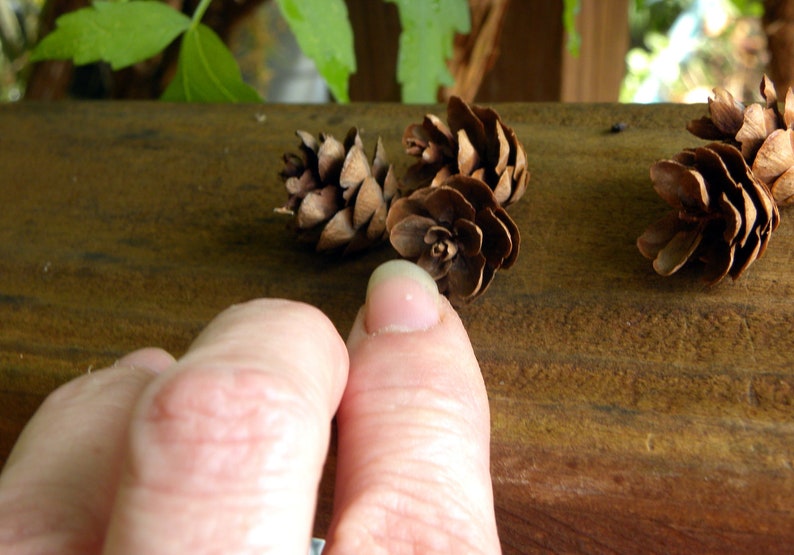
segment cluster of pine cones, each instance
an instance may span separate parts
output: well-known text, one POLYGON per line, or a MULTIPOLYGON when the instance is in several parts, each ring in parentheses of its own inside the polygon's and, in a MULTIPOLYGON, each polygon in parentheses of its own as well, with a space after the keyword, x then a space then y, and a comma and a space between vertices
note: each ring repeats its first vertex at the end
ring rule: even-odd
POLYGON ((315 244, 318 251, 348 254, 366 249, 388 240, 401 257, 415 262, 433 276, 442 292, 457 307, 481 295, 490 284, 497 270, 511 267, 518 256, 520 237, 518 228, 505 209, 524 194, 530 177, 525 150, 512 129, 503 123, 497 113, 489 108, 470 106, 458 97, 452 97, 447 104, 447 124, 433 114, 426 115, 423 122, 407 126, 402 139, 407 154, 418 158, 401 179, 396 176, 379 138, 371 164, 367 156, 358 129, 352 128, 342 142, 327 134, 320 134, 318 139, 305 131, 297 131, 300 152, 285 154, 282 175, 289 197, 285 205, 275 211, 291 215, 295 226, 303 238, 315 244))
POLYGON ((779 110, 777 94, 771 80, 764 76, 760 87, 765 103, 745 106, 722 88, 714 89, 715 97, 709 100, 710 115, 690 122, 686 128, 697 137, 714 142, 700 147, 685 150, 671 159, 658 161, 651 167, 650 174, 656 191, 674 210, 649 228, 636 240, 640 252, 653 261, 654 269, 661 275, 672 275, 691 260, 701 260, 704 265, 704 280, 713 285, 729 274, 734 280, 765 251, 770 238, 780 221, 778 207, 794 203, 794 93, 789 89, 782 114, 779 110))

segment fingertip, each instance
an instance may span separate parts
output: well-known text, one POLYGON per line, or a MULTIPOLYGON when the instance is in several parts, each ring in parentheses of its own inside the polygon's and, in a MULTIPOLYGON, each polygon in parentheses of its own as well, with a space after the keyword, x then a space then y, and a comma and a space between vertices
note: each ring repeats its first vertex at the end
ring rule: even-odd
POLYGON ((381 265, 372 274, 368 284, 364 315, 364 325, 368 333, 398 333, 424 330, 436 325, 440 318, 440 296, 435 282, 429 274, 417 265, 405 260, 392 260, 381 265))
POLYGON ((178 364, 197 358, 207 360, 220 358, 240 361, 248 358, 254 367, 299 367, 306 370, 306 376, 313 376, 312 381, 322 382, 331 392, 331 396, 319 395, 331 403, 327 406, 331 413, 335 411, 345 386, 349 363, 347 349, 333 322, 317 307, 295 300, 260 298, 236 304, 221 312, 202 332, 191 345, 178 364), (330 372, 316 372, 320 368, 326 369, 330 372), (268 354, 263 361, 263 353, 268 354))
POLYGON ((156 374, 160 374, 175 363, 174 357, 166 351, 159 348, 149 347, 136 350, 127 354, 116 361, 113 366, 118 367, 144 368, 156 374))

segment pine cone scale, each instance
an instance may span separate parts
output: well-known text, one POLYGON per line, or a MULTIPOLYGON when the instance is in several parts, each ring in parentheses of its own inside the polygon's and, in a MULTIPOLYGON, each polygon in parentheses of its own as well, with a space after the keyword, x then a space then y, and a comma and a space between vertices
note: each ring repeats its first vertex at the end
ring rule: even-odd
POLYGON ((341 247, 351 242, 356 234, 356 230, 352 222, 352 210, 348 207, 335 213, 333 217, 327 222, 322 231, 317 246, 318 250, 322 251, 331 250, 341 247))
POLYGON ((356 228, 360 228, 370 221, 381 205, 385 204, 383 190, 374 177, 370 175, 365 177, 361 183, 354 208, 353 225, 356 228))
MULTIPOLYGON (((487 233, 487 230, 482 230, 480 226, 482 225, 482 221, 479 217, 480 227, 471 220, 460 219, 455 222, 453 227, 455 234, 458 238, 460 247, 464 256, 471 257, 483 250, 484 241, 484 237, 487 233)), ((458 247, 454 249, 453 255, 457 253, 458 247)))
POLYGON ((448 102, 447 109, 447 119, 451 132, 455 135, 461 131, 466 133, 473 145, 482 151, 486 145, 486 122, 492 118, 492 111, 470 106, 457 96, 452 96, 448 102))
MULTIPOLYGON (((673 238, 681 229, 685 225, 685 221, 673 210, 646 228, 645 232, 638 238, 637 245, 642 255, 651 260, 656 259, 659 253, 673 238)), ((691 224, 687 227, 692 228, 691 224)))
POLYGON ((298 226, 305 229, 310 228, 330 219, 334 215, 338 209, 336 198, 336 190, 329 186, 319 190, 312 191, 304 197, 298 209, 296 221, 298 226))
POLYGON ((709 194, 703 176, 677 160, 663 160, 656 163, 651 167, 650 175, 655 190, 660 197, 673 207, 677 207, 687 214, 694 213, 704 213, 709 203, 709 194))
POLYGON ((791 143, 794 138, 794 131, 787 129, 778 129, 768 136, 758 151, 753 166, 753 172, 763 182, 770 185, 781 175, 794 165, 794 148, 791 143))
POLYGON ((386 229, 386 219, 388 211, 388 207, 385 202, 380 205, 371 219, 369 224, 366 229, 366 237, 369 241, 371 243, 384 239, 387 232, 386 229))
POLYGON ((673 234, 670 241, 661 249, 658 252, 653 264, 654 268, 660 275, 667 276, 671 275, 677 271, 690 259, 703 238, 702 229, 699 225, 697 228, 689 230, 680 230, 673 234))
POLYGON ((458 141, 458 153, 457 157, 458 171, 464 175, 472 175, 480 165, 480 157, 476 149, 469 139, 469 135, 464 131, 460 130, 457 135, 458 141))
MULTIPOLYGON (((486 128, 488 132, 485 146, 488 160, 490 160, 488 171, 493 172, 494 177, 500 175, 506 169, 510 153, 510 148, 503 126, 500 121, 494 120, 486 122, 486 128)), ((498 117, 494 112, 494 118, 498 117)))
POLYGON ((344 159, 339 178, 339 184, 341 188, 345 190, 344 194, 349 196, 353 194, 362 181, 371 175, 369 163, 363 149, 359 145, 354 145, 348 152, 344 159))
POLYGON ((727 91, 723 89, 717 89, 715 92, 716 99, 713 101, 709 98, 709 107, 712 112, 712 117, 717 128, 727 135, 735 135, 742 126, 744 106, 741 102, 735 100, 733 96, 727 91))
POLYGON ((457 190, 449 188, 440 188, 433 194, 428 196, 425 202, 425 207, 431 217, 435 220, 448 226, 460 219, 464 219, 473 220, 475 215, 474 209, 471 203, 467 200, 466 196, 457 190))
POLYGON ((486 259, 481 254, 473 257, 466 257, 460 256, 455 258, 450 269, 446 274, 448 291, 455 291, 454 295, 450 294, 450 300, 455 304, 461 304, 469 301, 484 292, 486 287, 490 284, 490 280, 485 283, 485 277, 486 259))
POLYGON ((517 249, 514 244, 511 231, 503 221, 499 218, 494 210, 487 208, 479 212, 477 220, 482 229, 483 243, 481 249, 485 255, 488 262, 495 267, 505 268, 505 260, 515 251, 517 254, 517 249))
MULTIPOLYGON (((704 250, 704 254, 700 257, 705 263, 705 267, 703 279, 707 284, 712 285, 717 283, 729 275, 734 262, 734 255, 735 249, 729 248, 731 247, 724 243, 718 244, 712 243, 704 250)), ((730 277, 736 278, 740 275, 736 273, 730 277)))
POLYGON ((389 231, 389 237, 392 245, 399 254, 405 258, 414 259, 419 257, 427 248, 425 238, 436 223, 435 219, 416 213, 400 214, 393 209, 387 217, 387 227, 389 231))
POLYGON ((778 206, 785 206, 794 203, 794 167, 787 169, 773 184, 771 190, 774 199, 778 206))
POLYGON ((321 181, 326 183, 338 180, 344 162, 345 154, 345 150, 343 144, 331 136, 326 136, 322 142, 317 152, 318 164, 317 163, 318 173, 321 181))

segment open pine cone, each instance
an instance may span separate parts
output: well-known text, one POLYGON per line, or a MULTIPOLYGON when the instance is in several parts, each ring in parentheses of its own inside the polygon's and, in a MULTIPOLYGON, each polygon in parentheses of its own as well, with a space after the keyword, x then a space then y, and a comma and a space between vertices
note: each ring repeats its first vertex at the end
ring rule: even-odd
POLYGON ((387 226, 391 243, 401 256, 415 262, 433 276, 442 292, 457 306, 473 299, 486 290, 498 269, 507 269, 514 263, 518 254, 520 237, 518 228, 500 204, 487 184, 478 179, 457 174, 448 178, 440 185, 418 189, 409 196, 395 201, 388 214, 387 226))
POLYGON ((743 156, 757 178, 768 186, 778 206, 794 203, 794 121, 794 93, 790 88, 786 96, 784 112, 779 111, 777 92, 771 80, 765 74, 759 87, 766 105, 754 104, 746 107, 723 88, 714 88, 715 98, 709 100, 710 116, 691 121, 686 128, 698 137, 709 140, 720 140, 740 148, 743 156))
POLYGON ((658 161, 651 168, 651 178, 658 194, 674 208, 673 212, 649 227, 636 243, 642 255, 654 260, 654 269, 661 275, 671 275, 691 259, 699 259, 705 263, 705 281, 714 284, 729 274, 734 280, 751 264, 762 255, 773 232, 779 224, 779 212, 768 187, 755 177, 738 149, 725 143, 712 143, 706 146, 681 152, 674 159, 658 161))
POLYGON ((480 179, 490 187, 500 205, 507 206, 517 201, 524 193, 530 178, 525 151, 513 130, 504 124, 494 110, 477 106, 470 106, 457 96, 449 98, 447 113, 448 126, 437 117, 431 114, 426 115, 422 123, 409 125, 405 130, 403 141, 407 153, 420 159, 408 169, 403 181, 407 191, 444 182, 449 175, 460 174, 480 179))
POLYGON ((372 164, 368 162, 358 130, 351 128, 342 144, 331 135, 321 134, 319 140, 303 130, 295 132, 301 140, 300 153, 288 153, 284 155, 284 167, 280 175, 284 179, 289 198, 283 207, 277 208, 276 212, 293 215, 295 225, 305 239, 315 243, 318 251, 343 250, 347 254, 365 249, 384 240, 386 236, 386 217, 390 203, 397 193, 398 182, 387 159, 382 143, 379 138, 372 164))
POLYGON ((746 106, 734 98, 732 94, 722 87, 714 88, 715 97, 708 99, 709 115, 689 122, 687 129, 697 137, 711 141, 719 140, 740 148, 747 163, 752 164, 759 149, 767 137, 776 130, 786 128, 789 117, 788 110, 794 108, 794 104, 790 104, 787 97, 787 113, 785 118, 779 113, 777 92, 771 80, 765 74, 760 85, 760 91, 766 105, 756 104, 746 106))

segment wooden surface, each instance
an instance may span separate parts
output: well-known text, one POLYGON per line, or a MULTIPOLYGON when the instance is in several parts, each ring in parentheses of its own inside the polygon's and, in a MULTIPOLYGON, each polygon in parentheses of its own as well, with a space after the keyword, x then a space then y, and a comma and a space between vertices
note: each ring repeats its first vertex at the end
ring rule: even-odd
MULTIPOLYGON (((667 208, 652 190, 647 171, 652 162, 700 142, 683 131, 687 120, 704 114, 705 107, 526 104, 496 105, 526 146, 533 177, 527 195, 510 210, 523 233, 522 252, 513 270, 498 274, 487 295, 462 311, 490 393, 493 432, 492 467, 498 520, 505 553, 786 553, 794 543, 794 271, 794 212, 783 210, 781 224, 765 255, 739 281, 706 288, 693 270, 670 278, 659 278, 634 247, 635 238, 667 208), (623 134, 607 132, 616 121, 629 124, 623 134)), ((349 126, 360 125, 370 153, 379 134, 401 172, 409 163, 398 143, 405 125, 421 119, 427 108, 393 105, 315 106, 210 106, 145 103, 0 105, 0 449, 4 458, 24 422, 47 393, 61 383, 143 345, 161 345, 178 355, 212 316, 231 303, 262 295, 300 299, 320 306, 345 335, 362 300, 369 272, 393 254, 389 247, 345 262, 324 258, 296 244, 273 209, 285 199, 278 174, 282 152, 296 149, 295 128, 343 135, 349 126)), ((317 532, 328 522, 332 485, 323 481, 317 532)))

